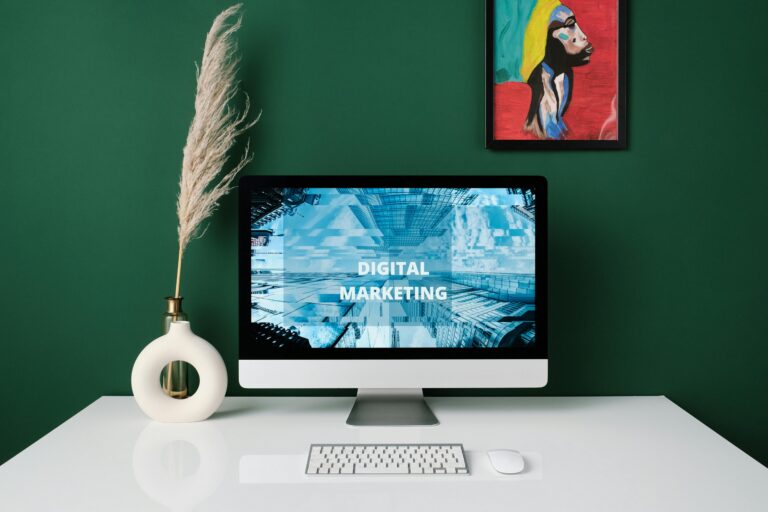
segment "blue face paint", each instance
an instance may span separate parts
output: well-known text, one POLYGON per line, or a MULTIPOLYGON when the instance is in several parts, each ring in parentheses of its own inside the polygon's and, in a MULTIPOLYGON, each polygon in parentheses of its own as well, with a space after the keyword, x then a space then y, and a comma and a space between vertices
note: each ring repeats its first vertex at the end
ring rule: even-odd
POLYGON ((562 33, 558 36, 560 40, 567 41, 568 41, 570 37, 569 36, 568 34, 562 33))

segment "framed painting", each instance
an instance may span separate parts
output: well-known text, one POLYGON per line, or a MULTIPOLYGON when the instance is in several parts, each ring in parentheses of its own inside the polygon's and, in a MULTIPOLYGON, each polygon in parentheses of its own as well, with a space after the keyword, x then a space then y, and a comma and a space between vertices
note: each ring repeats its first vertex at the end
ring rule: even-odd
POLYGON ((626 36, 626 0, 486 0, 486 147, 493 149, 623 149, 627 147, 626 36))

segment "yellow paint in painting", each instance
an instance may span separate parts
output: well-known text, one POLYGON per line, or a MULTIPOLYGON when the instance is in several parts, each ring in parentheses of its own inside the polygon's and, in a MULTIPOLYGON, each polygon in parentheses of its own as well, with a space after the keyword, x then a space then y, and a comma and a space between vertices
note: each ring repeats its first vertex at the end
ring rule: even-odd
POLYGON ((562 4, 559 0, 538 0, 538 1, 531 14, 525 33, 523 49, 523 57, 520 69, 520 73, 523 80, 527 81, 534 68, 543 61, 545 53, 550 17, 554 9, 562 4))

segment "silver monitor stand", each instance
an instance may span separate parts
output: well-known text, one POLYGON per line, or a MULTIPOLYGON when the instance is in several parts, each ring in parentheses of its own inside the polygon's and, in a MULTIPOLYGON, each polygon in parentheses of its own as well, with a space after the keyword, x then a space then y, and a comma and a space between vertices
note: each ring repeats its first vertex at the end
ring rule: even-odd
POLYGON ((419 426, 438 425, 439 421, 424 399, 422 389, 372 389, 362 388, 357 390, 357 397, 350 413, 346 421, 347 424, 357 426, 419 426))

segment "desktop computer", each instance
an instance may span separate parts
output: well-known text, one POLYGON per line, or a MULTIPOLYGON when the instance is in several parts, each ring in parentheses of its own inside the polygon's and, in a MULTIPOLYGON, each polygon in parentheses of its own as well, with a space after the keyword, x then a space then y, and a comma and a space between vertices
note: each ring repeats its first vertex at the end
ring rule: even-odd
POLYGON ((439 422, 423 399, 422 388, 508 388, 541 387, 547 383, 546 233, 547 185, 543 177, 349 176, 247 176, 240 179, 239 284, 240 329, 239 382, 244 388, 357 388, 357 398, 347 422, 352 425, 431 425, 439 422))

